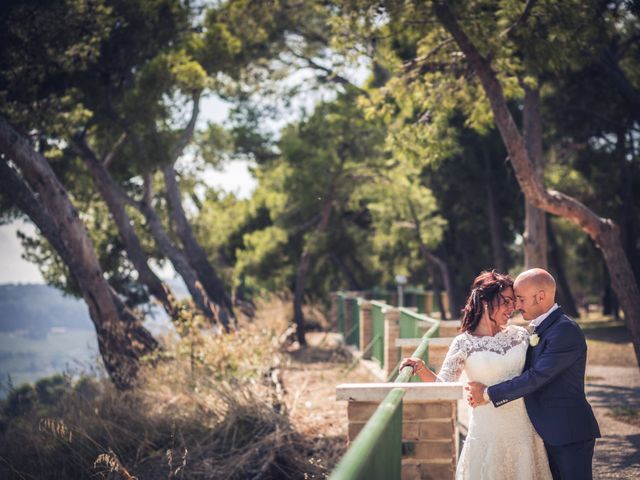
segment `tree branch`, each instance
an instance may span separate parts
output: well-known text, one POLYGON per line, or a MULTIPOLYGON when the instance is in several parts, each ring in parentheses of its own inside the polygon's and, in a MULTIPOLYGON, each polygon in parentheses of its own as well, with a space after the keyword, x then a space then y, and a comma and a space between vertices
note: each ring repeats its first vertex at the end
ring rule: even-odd
POLYGON ((319 64, 312 59, 296 52, 290 48, 289 51, 293 56, 301 60, 305 61, 310 68, 321 71, 327 74, 326 78, 329 81, 347 86, 354 89, 369 98, 369 92, 354 84, 346 78, 338 74, 332 69, 319 64))
MULTIPOLYGON (((131 198, 112 178, 104 164, 104 160, 101 162, 95 153, 87 143, 86 140, 82 134, 73 137, 73 142, 70 146, 78 152, 75 152, 87 161, 99 167, 106 176, 106 180, 111 186, 114 193, 125 203, 140 211, 141 206, 140 203, 131 198)), ((111 153, 115 152, 116 148, 115 146, 114 148, 111 153)))
POLYGON ((455 41, 453 38, 448 38, 442 42, 437 45, 423 56, 414 58, 403 63, 403 70, 407 73, 411 73, 418 70, 417 75, 423 73, 423 67, 427 64, 427 60, 434 55, 445 46, 455 41))
POLYGON ((608 224, 612 228, 617 228, 613 222, 601 218, 580 202, 574 198, 554 190, 546 190, 540 181, 536 181, 537 177, 523 138, 508 107, 504 92, 490 61, 481 55, 477 48, 461 28, 453 13, 445 1, 441 0, 435 4, 435 12, 441 23, 454 38, 478 76, 489 101, 497 126, 509 155, 517 179, 521 189, 527 200, 535 207, 556 215, 571 219, 578 224, 594 238, 600 234, 603 222, 608 224))
POLYGON ((520 17, 508 28, 501 33, 500 34, 501 37, 511 37, 516 29, 522 26, 527 20, 531 13, 531 11, 537 0, 528 0, 524 10, 520 17))
POLYGON ((114 145, 111 151, 106 154, 103 158, 101 162, 104 168, 108 169, 114 158, 116 152, 122 145, 127 137, 126 131, 124 134, 123 132, 114 145))
POLYGON ((193 104, 191 117, 182 132, 172 152, 171 159, 171 163, 174 164, 193 137, 195 127, 199 113, 201 91, 199 91, 193 95, 193 104))
POLYGON ((146 206, 151 207, 152 205, 152 195, 153 181, 151 173, 146 173, 143 178, 144 178, 143 183, 143 202, 146 206))

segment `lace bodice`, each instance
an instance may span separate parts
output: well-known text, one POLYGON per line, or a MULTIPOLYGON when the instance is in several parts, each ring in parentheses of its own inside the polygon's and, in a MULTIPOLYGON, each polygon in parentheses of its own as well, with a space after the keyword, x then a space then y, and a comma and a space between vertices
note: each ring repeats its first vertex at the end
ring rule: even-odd
POLYGON ((464 369, 470 381, 478 381, 488 386, 512 378, 522 372, 529 335, 525 328, 514 326, 510 326, 493 336, 475 336, 465 332, 455 337, 449 349, 440 371, 437 376, 437 381, 446 382, 458 381, 464 369))

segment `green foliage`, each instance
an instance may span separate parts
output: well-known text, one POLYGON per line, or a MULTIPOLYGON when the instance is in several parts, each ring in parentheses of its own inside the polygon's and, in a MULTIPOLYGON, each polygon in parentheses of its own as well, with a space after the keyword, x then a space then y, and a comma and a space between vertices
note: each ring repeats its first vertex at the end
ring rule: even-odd
MULTIPOLYGON (((493 267, 496 258, 490 240, 487 187, 495 194, 498 233, 508 269, 519 266, 522 247, 516 240, 522 228, 522 201, 495 128, 486 93, 450 35, 435 18, 434 2, 351 0, 329 2, 257 2, 233 0, 202 6, 171 0, 30 2, 10 2, 0 35, 6 46, 0 53, 0 109, 29 132, 71 191, 94 240, 111 283, 133 303, 144 301, 109 217, 69 141, 71 134, 84 130, 90 144, 101 156, 113 150, 118 139, 126 133, 110 167, 111 173, 133 197, 140 198, 140 175, 169 163, 196 96, 218 95, 234 103, 230 120, 225 126, 210 124, 197 132, 181 165, 180 180, 185 198, 193 199, 192 220, 196 234, 227 284, 259 291, 291 288, 302 250, 313 255, 308 294, 321 296, 331 289, 390 282, 397 270, 410 274, 416 282, 428 282, 420 243, 447 260, 458 284, 466 286, 479 269, 493 267), (248 201, 210 190, 202 179, 210 165, 217 168, 237 158, 253 160, 258 187, 248 201), (266 126, 271 115, 295 103, 294 93, 320 88, 326 93, 312 111, 274 135, 266 126), (361 64, 364 56, 370 64, 371 75, 361 91, 340 77, 349 65, 361 64), (332 210, 325 232, 318 231, 322 208, 330 197, 332 210), (292 86, 303 70, 317 73, 292 86)), ((572 195, 621 224, 631 258, 640 258, 635 222, 640 206, 632 193, 638 189, 637 133, 638 111, 627 95, 639 92, 640 74, 637 9, 628 2, 537 1, 525 14, 527 2, 474 0, 467 2, 447 2, 462 27, 494 68, 518 124, 525 85, 542 89, 547 185, 572 195)), ((41 264, 48 281, 74 292, 63 264, 40 239, 30 239, 28 256, 41 264)), ((569 228, 557 228, 567 258, 577 259, 581 253, 597 263, 597 256, 569 228)), ((149 255, 161 260, 137 213, 129 211, 149 255)), ((156 194, 154 204, 166 223, 166 201, 156 194)), ((603 277, 596 273, 587 283, 596 292, 603 277)))

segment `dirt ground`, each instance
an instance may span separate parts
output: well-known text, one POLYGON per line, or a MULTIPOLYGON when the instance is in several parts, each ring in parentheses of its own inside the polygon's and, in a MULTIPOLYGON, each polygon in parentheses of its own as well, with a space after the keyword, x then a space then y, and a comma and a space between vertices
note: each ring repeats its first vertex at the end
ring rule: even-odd
POLYGON ((600 479, 621 479, 640 478, 640 371, 637 364, 632 344, 628 333, 624 327, 585 329, 588 346, 588 364, 586 379, 587 396, 593 408, 601 429, 602 438, 597 441, 594 456, 594 477, 600 479))
POLYGON ((376 381, 370 372, 358 362, 355 362, 349 350, 342 345, 341 336, 330 332, 309 332, 306 337, 309 345, 305 350, 294 349, 290 351, 283 367, 283 382, 285 389, 285 400, 289 409, 291 420, 298 431, 313 439, 316 446, 317 457, 309 460, 321 463, 329 474, 346 450, 347 420, 347 403, 336 401, 336 385, 343 383, 359 383, 376 381))
MULTIPOLYGON (((640 478, 640 373, 629 336, 622 326, 585 329, 589 351, 586 385, 587 395, 597 417, 603 437, 597 441, 594 459, 594 479, 640 478)), ((350 352, 342 345, 340 336, 336 333, 318 332, 309 332, 307 336, 309 347, 303 351, 294 347, 284 355, 285 360, 282 366, 286 400, 295 429, 314 440, 316 456, 309 461, 320 463, 329 474, 346 449, 346 402, 336 402, 335 397, 335 386, 341 383, 364 382, 376 381, 371 373, 361 364, 354 362, 350 352)))

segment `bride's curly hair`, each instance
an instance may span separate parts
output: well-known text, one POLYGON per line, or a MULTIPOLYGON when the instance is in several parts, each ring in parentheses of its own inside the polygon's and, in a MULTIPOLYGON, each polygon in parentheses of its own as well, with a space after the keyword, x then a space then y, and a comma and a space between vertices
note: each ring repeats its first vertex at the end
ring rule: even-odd
POLYGON ((493 321, 492 315, 500 300, 500 293, 506 289, 513 287, 513 279, 507 274, 502 274, 492 270, 490 271, 482 271, 475 279, 472 285, 471 290, 466 302, 465 306, 462 310, 461 331, 466 331, 473 332, 477 327, 483 314, 483 302, 487 303, 489 311, 489 318, 493 321))

